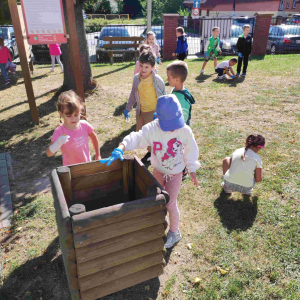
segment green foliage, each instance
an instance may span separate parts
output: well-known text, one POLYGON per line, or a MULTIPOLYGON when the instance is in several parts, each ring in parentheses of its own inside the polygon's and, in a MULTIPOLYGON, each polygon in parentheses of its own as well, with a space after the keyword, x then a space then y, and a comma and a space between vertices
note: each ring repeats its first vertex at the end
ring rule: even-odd
POLYGON ((179 11, 178 12, 179 15, 181 16, 185 16, 190 17, 191 15, 191 13, 189 9, 187 8, 185 9, 180 7, 179 11))
POLYGON ((118 14, 122 14, 123 10, 124 4, 123 0, 117 0, 117 9, 116 13, 118 14))
POLYGON ((10 13, 9 9, 8 2, 7 0, 1 0, 0 3, 0 25, 5 25, 12 24, 10 13))
POLYGON ((110 14, 112 13, 112 9, 110 3, 110 1, 106 0, 102 1, 98 1, 95 6, 95 10, 94 13, 97 14, 110 14))

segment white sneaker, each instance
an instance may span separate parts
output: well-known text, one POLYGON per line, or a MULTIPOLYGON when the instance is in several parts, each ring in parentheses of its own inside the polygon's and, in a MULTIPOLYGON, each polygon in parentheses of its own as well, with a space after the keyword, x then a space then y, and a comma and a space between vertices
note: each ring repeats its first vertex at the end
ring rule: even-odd
POLYGON ((182 237, 180 232, 178 229, 178 231, 174 233, 174 232, 169 231, 167 235, 167 242, 165 244, 165 248, 171 248, 178 242, 182 239, 182 237))
POLYGON ((223 76, 217 76, 217 79, 223 79, 223 76))
POLYGON ((200 72, 200 74, 205 74, 205 70, 203 69, 201 69, 200 72))
POLYGON ((224 193, 231 194, 232 192, 232 190, 228 189, 225 185, 223 181, 221 184, 221 188, 222 186, 224 190, 226 192, 224 193))
POLYGON ((50 68, 50 71, 53 72, 54 72, 54 69, 50 68))
POLYGON ((225 73, 222 77, 224 78, 222 79, 226 79, 227 78, 225 73))

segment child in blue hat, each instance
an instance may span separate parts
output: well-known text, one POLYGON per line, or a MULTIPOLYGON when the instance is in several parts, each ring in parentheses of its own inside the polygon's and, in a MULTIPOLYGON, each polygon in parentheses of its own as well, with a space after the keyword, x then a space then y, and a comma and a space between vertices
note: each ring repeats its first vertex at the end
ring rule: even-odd
POLYGON ((166 248, 172 248, 182 237, 179 228, 179 221, 180 215, 177 204, 177 200, 182 180, 182 172, 186 166, 188 169, 192 180, 195 186, 199 185, 196 175, 196 170, 201 166, 198 160, 199 152, 194 136, 190 127, 185 123, 180 103, 175 95, 171 94, 170 95, 162 96, 158 98, 156 110, 157 119, 143 126, 139 132, 133 132, 124 138, 119 147, 114 150, 110 158, 99 161, 110 165, 112 161, 119 159, 123 160, 123 152, 126 150, 131 151, 135 149, 142 149, 148 146, 151 147, 151 163, 154 169, 153 175, 169 194, 170 198, 167 208, 169 213, 170 223, 170 229, 167 235, 167 241, 165 245, 166 248))

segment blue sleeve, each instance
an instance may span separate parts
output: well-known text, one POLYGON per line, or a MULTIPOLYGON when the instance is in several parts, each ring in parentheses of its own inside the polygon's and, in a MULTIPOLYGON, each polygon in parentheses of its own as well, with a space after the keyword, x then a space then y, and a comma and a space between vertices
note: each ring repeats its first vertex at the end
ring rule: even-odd
POLYGON ((177 46, 174 52, 175 53, 180 53, 181 47, 181 40, 178 39, 177 42, 177 46))

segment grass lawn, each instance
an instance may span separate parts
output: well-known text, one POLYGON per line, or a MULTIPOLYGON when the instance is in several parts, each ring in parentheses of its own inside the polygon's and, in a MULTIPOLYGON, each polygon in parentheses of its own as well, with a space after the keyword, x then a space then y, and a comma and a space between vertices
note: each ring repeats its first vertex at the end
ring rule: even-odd
MULTIPOLYGON (((199 59, 188 60, 189 74, 186 84, 196 100, 192 114, 192 128, 199 147, 202 167, 197 173, 199 188, 194 187, 189 179, 184 182, 178 199, 181 218, 182 241, 166 257, 167 265, 163 276, 103 298, 107 300, 122 300, 187 299, 191 300, 238 299, 280 299, 293 300, 300 299, 300 163, 300 90, 299 79, 300 55, 265 56, 265 60, 254 60, 250 62, 246 79, 241 79, 217 81, 213 69, 213 62, 209 62, 206 75, 198 76, 203 60, 199 59), (226 197, 220 186, 222 179, 222 159, 244 144, 244 139, 251 133, 261 133, 266 139, 266 148, 260 152, 263 163, 263 181, 255 186, 254 192, 250 199, 236 193, 226 197)), ((23 80, 20 71, 16 74, 10 86, 4 86, 1 77, 0 128, 0 152, 10 152, 12 156, 15 179, 11 187, 15 213, 12 228, 1 229, 1 273, 0 300, 24 299, 63 300, 70 299, 58 242, 55 217, 48 177, 50 171, 63 162, 60 153, 51 158, 47 158, 45 152, 54 130, 59 123, 58 113, 54 110, 57 95, 63 79, 57 67, 56 73, 49 73, 49 66, 36 66, 33 81, 41 122, 35 126, 31 123, 23 80)), ((123 138, 135 128, 135 115, 132 111, 131 123, 125 123, 122 113, 131 90, 134 63, 121 63, 112 65, 93 65, 93 75, 100 87, 86 98, 88 120, 94 127, 100 141, 102 157, 107 157, 123 138)), ((159 73, 166 82, 166 67, 169 62, 164 62, 163 66, 159 66, 159 73)), ((135 151, 141 158, 145 151, 135 151)))

